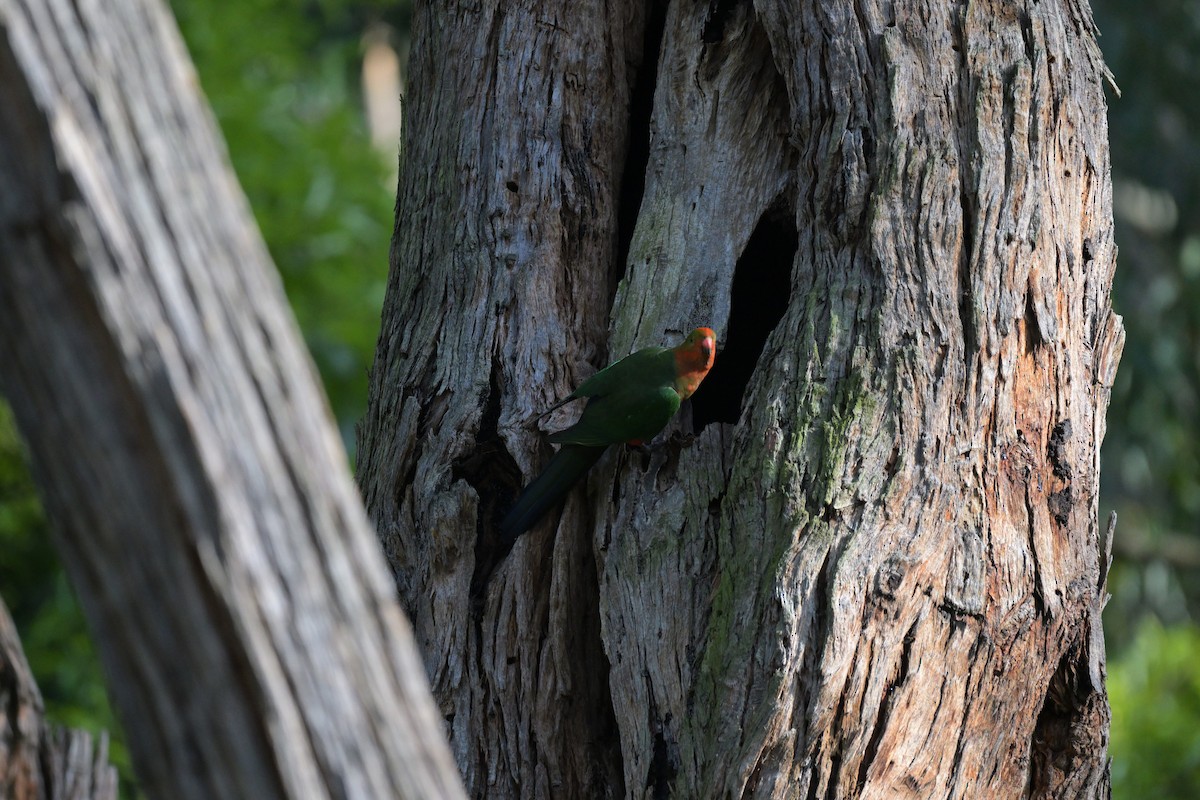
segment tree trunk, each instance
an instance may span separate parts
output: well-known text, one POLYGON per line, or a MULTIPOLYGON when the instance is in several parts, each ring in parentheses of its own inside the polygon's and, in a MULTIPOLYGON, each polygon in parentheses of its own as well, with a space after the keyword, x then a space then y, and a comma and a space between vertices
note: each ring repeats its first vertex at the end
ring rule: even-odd
POLYGON ((1098 455, 1123 329, 1108 300, 1115 261, 1101 60, 1087 3, 688 3, 560 4, 487 1, 417 12, 389 293, 360 447, 359 479, 390 559, 469 790, 477 797, 1016 797, 1102 797, 1108 792, 1102 610, 1109 543, 1097 519, 1098 455), (651 454, 611 451, 564 506, 501 554, 495 527, 522 482, 531 479, 552 452, 543 434, 569 422, 567 412, 535 425, 533 417, 597 369, 643 345, 673 344, 695 325, 712 325, 724 347, 707 381, 651 454))
POLYGON ((51 726, 45 719, 42 698, 21 648, 16 628, 6 606, 0 600, 0 709, 0 796, 4 800, 117 800, 117 769, 108 763, 107 737, 102 734, 94 748, 89 732, 51 726))
POLYGON ((347 469, 346 459, 285 300, 169 16, 155 0, 94 3, 0 1, 0 321, 0 379, 28 443, 61 556, 96 637, 143 787, 151 797, 192 798, 456 797, 462 790, 439 735, 427 683, 347 469))

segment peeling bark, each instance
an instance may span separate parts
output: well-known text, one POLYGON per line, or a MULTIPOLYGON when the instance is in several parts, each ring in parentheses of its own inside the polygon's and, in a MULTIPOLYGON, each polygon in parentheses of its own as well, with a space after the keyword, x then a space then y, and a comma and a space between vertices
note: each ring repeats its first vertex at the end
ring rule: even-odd
POLYGON ((649 46, 626 6, 583 4, 570 12, 497 2, 418 15, 391 279, 360 450, 359 479, 382 535, 469 789, 478 797, 664 796, 847 797, 1094 797, 1107 795, 1107 707, 1101 622, 1110 544, 1098 521, 1099 445, 1124 331, 1108 300, 1115 265, 1102 62, 1085 2, 792 4, 764 1, 666 5, 660 46, 649 46), (493 545, 498 516, 551 453, 543 432, 564 427, 568 413, 530 422, 595 369, 643 345, 668 343, 696 325, 714 326, 724 347, 712 374, 651 454, 612 451, 568 502, 503 555, 493 545), (638 107, 628 89, 655 74, 646 166, 636 160, 638 107), (638 208, 624 263, 620 218, 638 208))

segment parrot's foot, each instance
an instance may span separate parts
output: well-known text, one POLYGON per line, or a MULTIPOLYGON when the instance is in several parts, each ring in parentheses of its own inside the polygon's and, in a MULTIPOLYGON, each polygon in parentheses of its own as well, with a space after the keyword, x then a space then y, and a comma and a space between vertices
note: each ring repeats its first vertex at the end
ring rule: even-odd
POLYGON ((695 434, 676 431, 666 437, 658 438, 648 442, 640 441, 631 441, 625 443, 628 450, 646 455, 653 453, 668 445, 673 445, 679 448, 689 448, 697 438, 695 434))

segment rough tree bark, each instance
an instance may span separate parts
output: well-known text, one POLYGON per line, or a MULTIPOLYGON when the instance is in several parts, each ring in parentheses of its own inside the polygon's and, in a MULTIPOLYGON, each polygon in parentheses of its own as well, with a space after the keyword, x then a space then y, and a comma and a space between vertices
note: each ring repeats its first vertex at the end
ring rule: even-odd
POLYGON ((1107 794, 1107 708, 1101 623, 1109 541, 1098 520, 1099 445, 1124 331, 1108 300, 1115 265, 1102 65, 1087 1, 583 3, 486 0, 417 8, 391 279, 360 448, 359 479, 388 554, 469 789, 477 797, 1093 797, 1107 794), (494 549, 498 516, 551 453, 542 431, 562 427, 569 411, 533 426, 533 416, 598 368, 640 346, 668 343, 698 324, 715 327, 723 349, 712 374, 652 454, 611 451, 564 506, 503 555, 494 549))
POLYGON ((27 441, 61 556, 96 637, 142 784, 152 798, 454 797, 462 794, 407 624, 400 612, 315 375, 170 17, 157 0, 94 2, 0 0, 0 380, 27 441))
POLYGON ((107 737, 103 734, 93 747, 92 736, 86 731, 62 728, 47 723, 42 698, 20 645, 16 628, 5 604, 0 600, 0 797, 4 800, 116 800, 118 784, 116 768, 108 763, 107 737))

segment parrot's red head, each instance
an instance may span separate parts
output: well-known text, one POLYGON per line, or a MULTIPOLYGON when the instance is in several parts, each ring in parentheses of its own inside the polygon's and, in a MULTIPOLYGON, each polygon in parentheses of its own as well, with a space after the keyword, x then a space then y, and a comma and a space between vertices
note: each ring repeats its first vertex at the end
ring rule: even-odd
POLYGON ((682 399, 687 399, 697 388, 712 366, 715 358, 716 342, 714 331, 706 326, 694 330, 674 351, 677 375, 676 388, 682 399))

